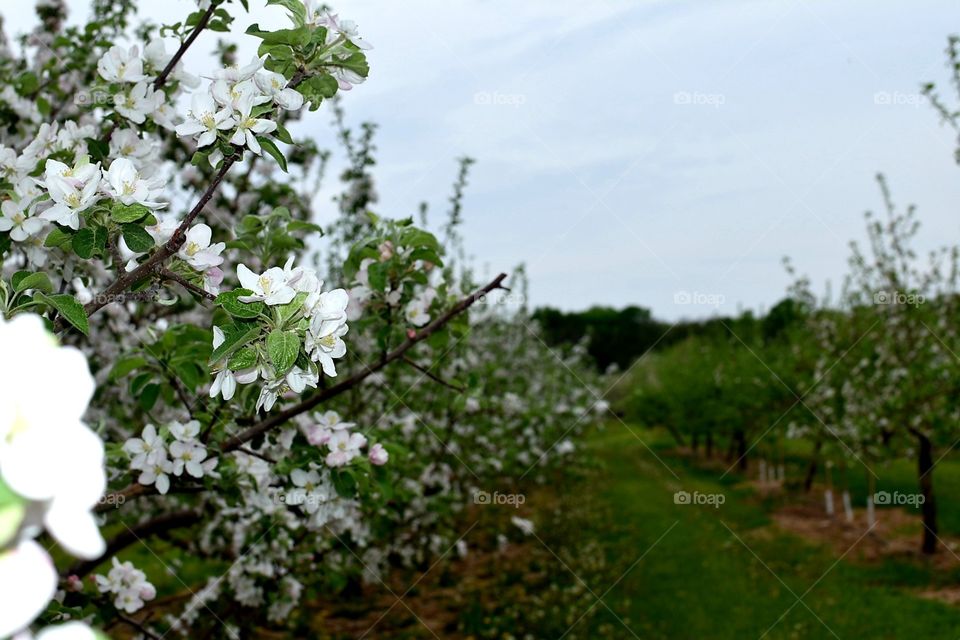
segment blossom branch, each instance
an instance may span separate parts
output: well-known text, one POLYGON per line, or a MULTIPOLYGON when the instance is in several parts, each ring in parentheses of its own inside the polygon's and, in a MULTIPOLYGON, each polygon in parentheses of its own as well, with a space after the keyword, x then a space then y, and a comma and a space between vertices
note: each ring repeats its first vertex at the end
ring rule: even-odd
POLYGON ((187 229, 211 199, 228 171, 241 156, 241 151, 223 159, 221 166, 200 198, 178 227, 169 240, 156 251, 144 262, 131 271, 121 274, 116 280, 84 307, 85 315, 90 316, 109 303, 127 289, 140 280, 157 273, 165 261, 176 253, 185 241, 187 229))
POLYGON ((322 390, 296 405, 269 417, 224 442, 220 449, 224 453, 231 451, 262 434, 296 416, 312 409, 319 404, 356 386, 372 374, 383 368, 388 364, 403 357, 411 348, 443 327, 455 317, 465 311, 477 301, 496 289, 503 288, 501 284, 507 274, 501 273, 490 283, 459 301, 445 313, 419 331, 411 332, 406 340, 398 347, 385 355, 373 365, 367 367, 335 385, 322 390))
MULTIPOLYGON (((337 384, 315 393, 305 400, 285 410, 268 417, 225 441, 220 448, 221 454, 240 449, 248 442, 295 417, 312 409, 323 402, 339 395, 355 387, 368 377, 394 361, 403 358, 410 349, 439 330, 493 290, 503 289, 502 282, 508 276, 502 272, 489 283, 468 296, 460 300, 447 311, 419 331, 411 332, 401 345, 385 355, 373 365, 368 366, 337 384)), ((95 510, 99 512, 109 510, 110 506, 154 491, 154 487, 133 483, 122 489, 106 495, 95 510)))
MULTIPOLYGON (((212 198, 229 170, 237 162, 243 158, 244 146, 234 145, 234 153, 223 158, 221 165, 203 194, 175 231, 169 240, 150 256, 147 260, 131 271, 121 274, 116 280, 84 307, 85 314, 89 317, 118 297, 123 292, 139 280, 159 273, 164 262, 176 253, 185 242, 187 229, 212 198)), ((297 87, 308 75, 304 69, 298 69, 285 87, 293 88, 297 87)), ((66 324, 59 318, 55 326, 57 331, 64 329, 66 324)))

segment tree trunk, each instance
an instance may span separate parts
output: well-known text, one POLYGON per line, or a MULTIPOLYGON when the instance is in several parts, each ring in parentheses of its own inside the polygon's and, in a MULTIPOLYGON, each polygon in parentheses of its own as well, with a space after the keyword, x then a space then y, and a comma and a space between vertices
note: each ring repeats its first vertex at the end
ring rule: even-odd
POLYGON ((938 532, 936 507, 933 484, 933 470, 934 466, 932 444, 926 436, 918 433, 919 452, 918 467, 920 491, 923 497, 923 504, 921 505, 924 529, 923 534, 922 551, 926 554, 933 554, 937 547, 937 536, 938 532))
POLYGON ((695 432, 691 436, 691 447, 692 453, 696 456, 699 446, 699 434, 695 432))
POLYGON ((708 431, 706 435, 705 442, 705 454, 707 459, 711 459, 713 452, 713 440, 712 431, 708 431))
POLYGON ((823 445, 822 439, 817 439, 814 445, 814 449, 809 464, 804 482, 804 491, 809 493, 816 475, 819 455, 823 445))

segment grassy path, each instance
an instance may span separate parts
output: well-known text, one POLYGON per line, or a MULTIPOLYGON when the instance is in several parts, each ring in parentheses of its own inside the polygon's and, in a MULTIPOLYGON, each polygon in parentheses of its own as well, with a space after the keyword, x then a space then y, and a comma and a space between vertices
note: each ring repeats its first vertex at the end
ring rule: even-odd
POLYGON ((579 624, 589 627, 611 624, 614 614, 628 621, 630 632, 622 624, 614 637, 665 638, 749 639, 754 638, 891 638, 960 638, 960 609, 912 596, 909 589, 930 583, 932 570, 914 563, 888 561, 867 565, 837 559, 834 552, 772 529, 762 504, 747 492, 735 488, 733 477, 721 482, 716 474, 697 469, 682 459, 662 455, 663 465, 628 431, 617 423, 594 437, 588 444, 602 461, 605 470, 589 486, 587 497, 601 513, 615 515, 609 527, 598 527, 600 539, 594 541, 617 567, 623 579, 604 595, 610 585, 588 585, 609 609, 597 605, 599 613, 585 617, 579 624), (676 505, 673 494, 678 489, 705 494, 723 494, 726 502, 718 508, 707 505, 676 505))

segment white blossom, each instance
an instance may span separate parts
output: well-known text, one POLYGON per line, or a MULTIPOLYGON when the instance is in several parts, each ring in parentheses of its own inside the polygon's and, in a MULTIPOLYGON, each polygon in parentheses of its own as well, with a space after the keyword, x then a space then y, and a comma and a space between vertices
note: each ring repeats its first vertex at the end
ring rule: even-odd
POLYGON ((208 93, 198 92, 193 94, 187 120, 176 127, 176 134, 183 137, 196 137, 198 147, 204 147, 214 143, 217 138, 218 132, 233 128, 237 123, 229 108, 221 108, 208 93))
POLYGON ((268 305, 286 304, 292 301, 296 294, 295 289, 288 284, 284 270, 279 267, 273 267, 258 275, 241 263, 237 268, 237 275, 243 288, 250 290, 252 294, 239 297, 240 302, 262 301, 268 305))
POLYGON ((185 241, 178 251, 178 256, 200 272, 223 263, 224 258, 220 255, 225 248, 225 243, 221 242, 210 245, 212 230, 207 224, 196 224, 187 231, 185 241))
POLYGON ((119 46, 112 46, 99 60, 97 66, 99 75, 108 82, 139 82, 146 79, 143 70, 143 62, 139 55, 138 46, 133 46, 126 50, 119 46))

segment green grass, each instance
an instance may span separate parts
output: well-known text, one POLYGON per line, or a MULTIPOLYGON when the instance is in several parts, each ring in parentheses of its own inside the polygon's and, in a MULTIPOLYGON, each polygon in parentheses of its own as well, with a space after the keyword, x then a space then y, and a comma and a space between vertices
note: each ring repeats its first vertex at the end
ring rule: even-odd
MULTIPOLYGON (((613 509, 617 522, 606 529, 598 545, 609 550, 627 575, 602 599, 617 615, 629 620, 629 628, 640 638, 898 638, 953 638, 960 626, 960 609, 914 596, 909 589, 959 577, 935 575, 930 568, 910 562, 884 562, 865 565, 835 558, 833 551, 766 527, 769 522, 764 503, 734 485, 739 480, 731 475, 721 481, 718 473, 695 468, 687 460, 667 456, 661 437, 648 431, 636 431, 666 463, 662 465, 638 439, 617 423, 592 437, 589 446, 605 465, 589 496, 599 510, 613 509), (673 493, 677 489, 724 494, 727 502, 719 507, 674 504, 673 493)), ((880 489, 911 486, 910 469, 885 468, 880 489)), ((944 493, 960 482, 960 475, 941 471, 940 484, 944 493)), ((580 624, 609 624, 608 615, 585 618, 580 624)), ((610 586, 590 585, 599 596, 610 586)), ((944 520, 953 528, 957 513, 944 520)), ((634 637, 621 626, 619 637, 634 637)))

